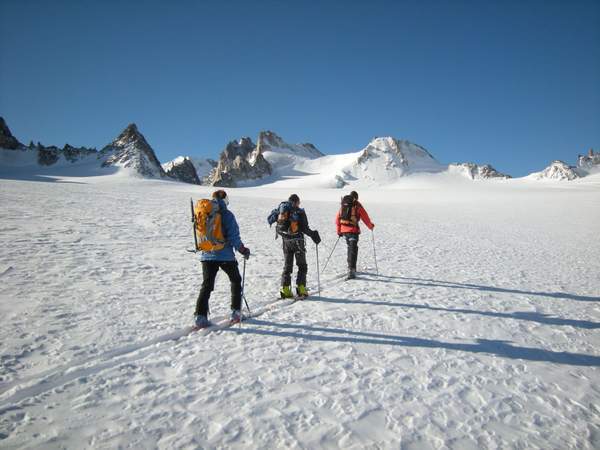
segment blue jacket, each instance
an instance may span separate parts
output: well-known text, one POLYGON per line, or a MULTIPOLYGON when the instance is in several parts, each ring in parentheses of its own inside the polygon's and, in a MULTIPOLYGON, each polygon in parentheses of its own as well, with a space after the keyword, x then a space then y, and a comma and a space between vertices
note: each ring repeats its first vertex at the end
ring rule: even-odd
POLYGON ((240 237, 239 227, 233 213, 227 209, 226 205, 222 200, 218 200, 222 218, 223 233, 226 241, 225 247, 221 250, 208 252, 202 251, 200 257, 200 261, 234 261, 235 259, 234 249, 239 250, 243 244, 240 237))

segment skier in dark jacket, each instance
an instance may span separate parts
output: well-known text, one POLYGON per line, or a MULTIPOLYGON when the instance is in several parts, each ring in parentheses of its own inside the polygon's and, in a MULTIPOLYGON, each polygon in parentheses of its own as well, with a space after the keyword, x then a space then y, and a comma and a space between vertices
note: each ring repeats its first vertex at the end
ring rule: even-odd
POLYGON ((196 304, 195 313, 195 327, 202 328, 212 325, 207 318, 209 310, 208 301, 213 290, 216 276, 220 268, 228 275, 231 285, 231 321, 235 323, 241 321, 241 277, 234 253, 234 249, 243 255, 246 260, 250 255, 250 250, 244 246, 240 238, 239 228, 233 213, 227 209, 228 198, 224 189, 213 192, 212 197, 218 204, 221 217, 222 240, 224 244, 222 249, 211 251, 202 251, 200 258, 202 264, 203 276, 202 286, 196 304))
POLYGON ((344 236, 346 241, 348 250, 347 254, 348 274, 347 278, 352 279, 356 277, 356 270, 358 250, 358 243, 360 232, 359 221, 363 221, 371 231, 375 226, 371 221, 366 211, 358 200, 358 195, 356 191, 352 191, 349 196, 342 197, 342 207, 338 212, 335 220, 338 237, 344 236), (343 206, 347 202, 347 207, 343 206))
POLYGON ((281 280, 281 286, 280 294, 281 298, 290 298, 294 296, 291 287, 291 277, 293 269, 294 257, 298 268, 296 280, 296 294, 300 297, 306 297, 308 293, 306 286, 306 277, 308 267, 306 261, 306 249, 304 235, 308 235, 313 241, 317 245, 322 241, 317 230, 310 229, 305 211, 299 207, 300 201, 298 195, 292 194, 287 201, 280 204, 276 230, 277 234, 281 236, 283 241, 282 245, 284 258, 284 267, 281 280))

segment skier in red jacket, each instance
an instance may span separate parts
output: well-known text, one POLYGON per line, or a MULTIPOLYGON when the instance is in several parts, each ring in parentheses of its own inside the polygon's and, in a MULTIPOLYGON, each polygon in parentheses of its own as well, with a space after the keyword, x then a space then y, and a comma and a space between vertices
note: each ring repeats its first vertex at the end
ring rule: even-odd
POLYGON ((347 279, 351 279, 355 278, 358 252, 358 243, 360 231, 359 222, 361 219, 370 230, 375 227, 364 208, 358 200, 358 195, 356 191, 352 191, 350 194, 343 197, 341 207, 336 216, 336 221, 337 233, 339 237, 344 236, 347 244, 347 250, 348 274, 347 279))

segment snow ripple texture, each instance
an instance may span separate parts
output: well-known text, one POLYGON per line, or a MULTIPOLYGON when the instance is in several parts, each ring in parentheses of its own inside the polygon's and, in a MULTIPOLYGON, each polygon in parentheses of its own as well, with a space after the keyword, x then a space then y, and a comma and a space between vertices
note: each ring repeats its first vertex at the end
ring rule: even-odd
MULTIPOLYGON (((404 449, 559 448, 600 448, 600 321, 599 256, 600 190, 597 183, 539 188, 491 187, 487 190, 411 189, 361 191, 361 198, 375 223, 379 275, 375 273, 370 233, 364 232, 359 243, 359 278, 345 282, 336 276, 344 270, 345 244, 340 242, 321 280, 321 296, 317 296, 315 247, 308 241, 309 281, 314 297, 301 302, 273 303, 282 266, 281 243, 266 224, 266 214, 291 192, 270 188, 229 189, 231 207, 239 221, 243 239, 253 254, 246 267, 246 295, 255 317, 242 324, 205 334, 188 333, 201 280, 200 263, 186 249, 192 246, 188 199, 210 195, 207 187, 108 176, 34 181, 0 179, 0 350, 0 448, 400 448, 404 449)), ((299 193, 311 223, 322 234, 321 268, 336 239, 333 221, 341 191, 310 189, 299 193)), ((210 305, 216 318, 228 315, 228 278, 220 272, 210 305)))

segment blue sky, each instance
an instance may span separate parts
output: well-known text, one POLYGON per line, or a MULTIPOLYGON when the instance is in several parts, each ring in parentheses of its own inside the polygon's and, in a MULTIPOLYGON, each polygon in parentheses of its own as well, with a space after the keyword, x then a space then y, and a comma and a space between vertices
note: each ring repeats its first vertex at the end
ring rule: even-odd
POLYGON ((327 154, 362 149, 373 137, 389 135, 423 145, 442 163, 470 161, 490 164, 517 177, 542 168, 555 158, 574 164, 577 155, 592 147, 600 151, 600 1, 277 1, 153 2, 0 0, 0 112, 17 138, 51 145, 82 145, 100 148, 111 141, 128 123, 135 122, 163 162, 180 155, 217 157, 228 141, 244 136, 256 137, 260 130, 272 129, 289 142, 311 142, 327 154))

